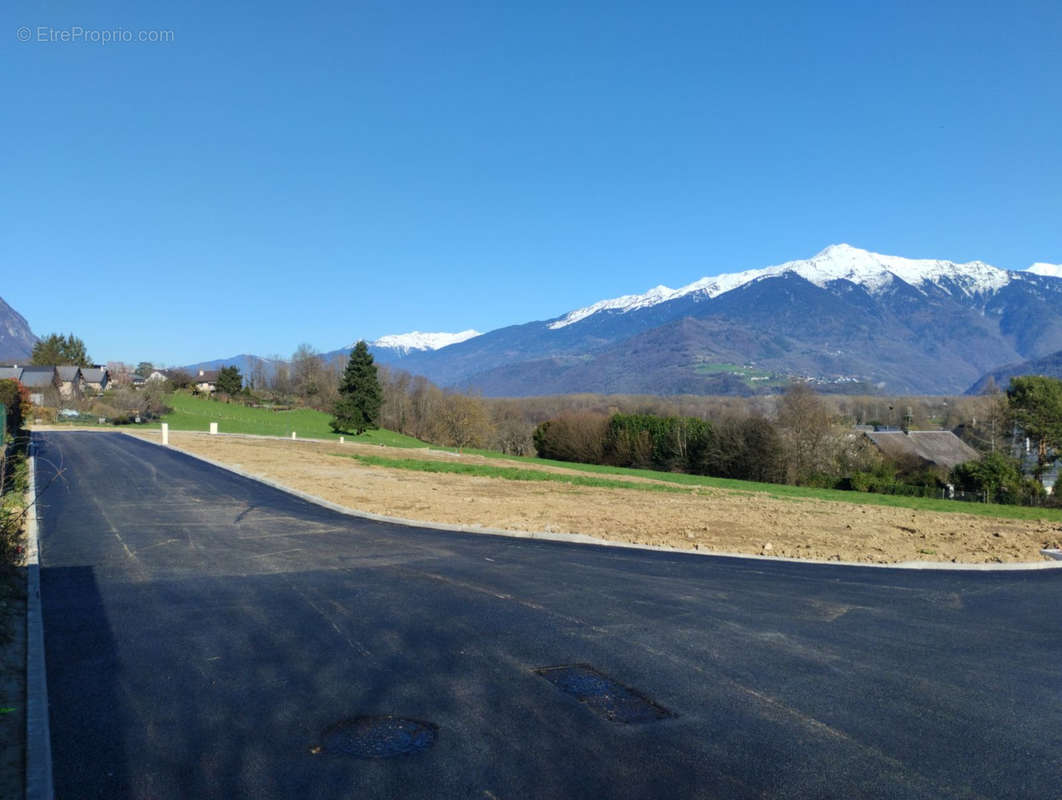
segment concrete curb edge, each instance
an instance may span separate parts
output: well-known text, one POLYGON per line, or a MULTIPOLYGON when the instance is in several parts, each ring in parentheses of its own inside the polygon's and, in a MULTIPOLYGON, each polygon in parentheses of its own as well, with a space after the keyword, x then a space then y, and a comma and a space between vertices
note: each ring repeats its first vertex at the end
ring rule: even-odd
MULTIPOLYGON (((1062 561, 975 564, 944 562, 904 562, 889 564, 872 564, 860 562, 828 561, 673 548, 613 541, 582 534, 522 531, 469 526, 387 516, 349 508, 233 466, 140 436, 117 432, 132 439, 174 451, 232 473, 261 483, 304 500, 348 516, 382 522, 442 531, 502 536, 512 538, 533 539, 679 554, 828 566, 849 566, 885 569, 969 571, 1030 571, 1046 569, 1062 569, 1062 561)), ((232 436, 252 436, 244 434, 228 434, 232 436)), ((283 441, 283 437, 255 437, 260 438, 277 438, 283 441)))
POLYGON ((26 741, 26 772, 25 795, 28 800, 53 800, 54 794, 44 641, 44 634, 40 587, 39 535, 36 500, 35 462, 32 437, 28 460, 30 505, 27 516, 27 576, 26 741))

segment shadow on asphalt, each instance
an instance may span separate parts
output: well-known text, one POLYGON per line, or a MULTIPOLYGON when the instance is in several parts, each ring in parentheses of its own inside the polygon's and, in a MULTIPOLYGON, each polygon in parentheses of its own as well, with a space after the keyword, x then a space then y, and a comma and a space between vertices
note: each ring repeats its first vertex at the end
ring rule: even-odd
POLYGON ((54 775, 57 797, 82 797, 87 787, 91 787, 93 797, 129 797, 130 787, 126 758, 125 730, 132 721, 129 708, 124 704, 118 691, 118 681, 121 669, 114 638, 92 567, 45 568, 41 570, 41 591, 43 612, 48 623, 45 627, 45 660, 48 668, 49 714, 55 764, 54 775), (71 752, 91 752, 92 760, 88 762, 69 757, 71 752), (63 669, 65 664, 77 664, 78 669, 63 669))

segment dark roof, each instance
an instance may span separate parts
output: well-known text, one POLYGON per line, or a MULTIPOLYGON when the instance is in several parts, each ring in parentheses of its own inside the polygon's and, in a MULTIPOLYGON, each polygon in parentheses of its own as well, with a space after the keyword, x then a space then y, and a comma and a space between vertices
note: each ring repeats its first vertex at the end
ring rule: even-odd
POLYGON ((93 383, 95 384, 102 383, 107 373, 104 368, 94 367, 89 368, 82 368, 81 372, 82 376, 86 383, 93 383))
POLYGON ((26 388, 45 388, 53 385, 55 378, 55 368, 50 366, 29 366, 23 368, 20 381, 26 388))
POLYGON ((218 370, 200 370, 192 377, 192 381, 197 384, 202 383, 216 383, 218 376, 218 370))
POLYGON ((864 433, 888 458, 897 459, 914 457, 924 462, 950 468, 965 462, 979 459, 980 455, 976 450, 965 443, 950 431, 911 431, 907 433, 900 431, 877 431, 864 433))
POLYGON ((80 373, 80 367, 76 366, 72 366, 62 365, 55 368, 59 378, 62 381, 76 381, 80 373))

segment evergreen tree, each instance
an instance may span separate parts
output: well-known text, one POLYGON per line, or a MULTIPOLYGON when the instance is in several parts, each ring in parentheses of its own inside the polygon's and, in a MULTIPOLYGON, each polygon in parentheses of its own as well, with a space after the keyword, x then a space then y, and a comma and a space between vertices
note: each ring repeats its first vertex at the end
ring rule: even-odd
POLYGON ((240 392, 243 386, 243 379, 238 367, 234 366, 223 367, 219 372, 216 384, 218 392, 230 395, 234 395, 240 392))
POLYGON ((71 333, 67 336, 54 333, 35 343, 32 352, 31 359, 33 364, 42 366, 65 365, 87 366, 91 363, 86 351, 85 343, 71 333))
POLYGON ((377 429, 382 401, 382 392, 377 372, 377 367, 365 341, 359 341, 354 347, 339 386, 339 398, 334 407, 334 418, 330 424, 335 432, 354 432, 359 435, 369 429, 377 429))
POLYGON ((1024 434, 1037 444, 1038 461, 1036 471, 1036 479, 1042 482, 1043 474, 1048 465, 1048 449, 1062 449, 1062 380, 1043 376, 1031 375, 1012 378, 1007 393, 1013 418, 1024 434))

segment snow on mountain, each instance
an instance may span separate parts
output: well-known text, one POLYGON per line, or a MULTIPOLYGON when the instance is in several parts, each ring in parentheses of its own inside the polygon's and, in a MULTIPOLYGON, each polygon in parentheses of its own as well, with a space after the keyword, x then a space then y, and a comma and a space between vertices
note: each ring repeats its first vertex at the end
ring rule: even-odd
POLYGON ((1053 264, 1038 262, 1027 268, 1027 272, 1043 276, 1062 278, 1062 264, 1053 264))
MULTIPOLYGON (((978 261, 961 264, 945 260, 911 259, 874 253, 844 244, 830 245, 811 259, 792 261, 780 265, 711 277, 706 277, 678 289, 658 286, 641 295, 628 295, 604 301, 570 312, 549 325, 549 329, 560 329, 602 311, 618 311, 623 313, 699 293, 708 298, 713 298, 751 282, 792 272, 820 287, 825 287, 830 281, 845 280, 861 285, 873 294, 881 292, 896 278, 919 289, 923 283, 940 284, 944 279, 957 286, 966 295, 994 292, 1012 280, 1009 272, 978 261)), ((1060 268, 1042 264, 1033 266, 1060 268)))
POLYGON ((591 305, 571 312, 561 319, 549 325, 549 329, 557 329, 574 323, 601 311, 610 310, 617 310, 625 312, 658 304, 682 295, 683 290, 676 290, 660 285, 641 295, 627 295, 607 300, 600 301, 591 305))
POLYGON ((386 335, 372 342, 373 347, 393 349, 405 354, 411 351, 432 351, 473 338, 482 334, 472 328, 458 333, 437 332, 433 333, 416 331, 403 334, 386 335))

